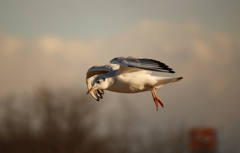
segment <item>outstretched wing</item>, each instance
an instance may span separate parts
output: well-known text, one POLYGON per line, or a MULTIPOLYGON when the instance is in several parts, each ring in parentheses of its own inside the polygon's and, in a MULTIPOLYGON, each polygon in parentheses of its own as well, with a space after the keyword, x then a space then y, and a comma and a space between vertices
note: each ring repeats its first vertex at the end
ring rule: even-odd
POLYGON ((165 64, 159 61, 151 59, 143 58, 125 57, 118 57, 113 59, 109 62, 115 64, 119 64, 120 66, 119 70, 123 72, 128 71, 135 71, 141 69, 160 72, 172 73, 176 73, 171 69, 173 68, 170 68, 165 64))
MULTIPOLYGON (((99 65, 91 67, 87 72, 86 77, 86 81, 88 90, 91 89, 94 79, 98 76, 103 74, 108 73, 119 68, 119 65, 113 64, 107 64, 105 65, 99 65)), ((95 90, 90 93, 92 96, 92 97, 98 101, 104 97, 101 96, 105 93, 104 92, 103 90, 95 90)))

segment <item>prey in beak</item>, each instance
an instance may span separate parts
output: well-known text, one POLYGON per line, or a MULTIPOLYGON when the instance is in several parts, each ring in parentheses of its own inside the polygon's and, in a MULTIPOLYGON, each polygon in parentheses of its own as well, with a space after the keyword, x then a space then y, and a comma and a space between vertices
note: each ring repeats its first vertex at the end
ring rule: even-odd
POLYGON ((95 91, 95 87, 92 87, 92 88, 88 90, 86 94, 88 94, 92 92, 94 89, 95 91))

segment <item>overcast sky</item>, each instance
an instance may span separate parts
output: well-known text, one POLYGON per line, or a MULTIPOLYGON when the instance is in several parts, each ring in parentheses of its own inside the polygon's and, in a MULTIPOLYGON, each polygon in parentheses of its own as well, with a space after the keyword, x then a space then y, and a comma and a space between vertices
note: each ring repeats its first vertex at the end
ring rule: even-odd
MULTIPOLYGON (((175 74, 169 74, 153 73, 156 75, 181 76, 185 79, 180 82, 169 84, 156 91, 166 107, 156 112, 150 92, 136 94, 124 95, 138 115, 144 125, 155 124, 160 127, 184 123, 188 126, 212 126, 221 131, 219 135, 222 144, 231 140, 240 141, 239 100, 239 84, 240 64, 239 60, 240 54, 240 1, 192 1, 188 0, 158 1, 117 1, 113 0, 93 1, 75 1, 51 0, 33 1, 23 0, 19 1, 7 0, 0 0, 0 97, 6 96, 10 93, 31 93, 39 86, 46 85, 52 88, 70 87, 82 89, 86 93, 85 77, 87 69, 94 65, 107 63, 113 58, 119 56, 129 56, 153 58, 162 61, 175 70, 175 74)), ((122 111, 118 109, 121 103, 121 94, 106 92, 101 103, 103 111, 108 112, 107 115, 120 115, 122 111), (116 100, 112 97, 120 98, 116 100)), ((233 144, 226 145, 221 151, 228 150, 233 144)))
POLYGON ((197 1, 187 0, 175 0, 165 1, 153 0, 149 1, 139 0, 124 0, 120 1, 114 0, 101 0, 103 1, 93 0, 89 1, 85 0, 78 1, 72 0, 54 0, 50 1, 44 0, 39 1, 23 0, 19 1, 11 0, 0 0, 0 27, 2 32, 8 33, 24 37, 34 37, 39 35, 48 34, 59 36, 63 38, 73 38, 71 37, 84 38, 105 37, 116 34, 115 33, 129 26, 137 23, 143 19, 154 19, 166 22, 183 23, 193 21, 200 23, 205 29, 212 31, 240 32, 239 10, 240 2, 238 1, 232 1, 214 0, 210 1, 206 0, 197 1))

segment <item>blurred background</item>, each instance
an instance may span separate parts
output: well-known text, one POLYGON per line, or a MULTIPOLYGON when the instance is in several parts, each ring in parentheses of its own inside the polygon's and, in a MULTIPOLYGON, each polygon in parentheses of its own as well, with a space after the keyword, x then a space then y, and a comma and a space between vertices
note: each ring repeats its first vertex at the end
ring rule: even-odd
POLYGON ((94 0, 90 1, 84 0, 75 1, 71 0, 34 1, 26 0, 17 1, 13 0, 0 0, 0 7, 0 152, 42 152, 46 153, 83 152, 223 152, 240 152, 240 119, 239 103, 240 45, 240 1, 196 1, 184 0, 158 1, 152 0, 148 1, 138 0, 127 1, 105 0, 100 1, 94 0), (85 80, 87 70, 94 65, 103 64, 118 56, 128 56, 152 58, 165 63, 171 67, 177 73, 173 74, 155 73, 153 75, 174 76, 183 76, 183 80, 176 83, 169 84, 157 90, 158 95, 165 105, 164 109, 157 111, 150 92, 134 94, 121 94, 106 91, 104 97, 100 102, 96 102, 90 95, 84 95, 87 91, 85 80), (194 139, 196 133, 202 136, 201 140, 194 139), (206 138, 207 144, 203 144, 206 138), (208 141, 210 136, 212 142, 208 141))

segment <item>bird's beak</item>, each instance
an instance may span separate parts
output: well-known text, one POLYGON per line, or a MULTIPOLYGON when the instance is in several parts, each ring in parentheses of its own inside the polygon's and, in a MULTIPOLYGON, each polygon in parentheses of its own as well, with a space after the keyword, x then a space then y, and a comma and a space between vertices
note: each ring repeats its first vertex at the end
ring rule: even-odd
POLYGON ((91 93, 95 88, 96 87, 93 87, 89 90, 88 90, 87 94, 91 93))

